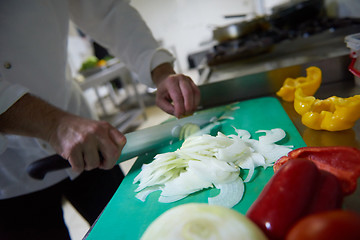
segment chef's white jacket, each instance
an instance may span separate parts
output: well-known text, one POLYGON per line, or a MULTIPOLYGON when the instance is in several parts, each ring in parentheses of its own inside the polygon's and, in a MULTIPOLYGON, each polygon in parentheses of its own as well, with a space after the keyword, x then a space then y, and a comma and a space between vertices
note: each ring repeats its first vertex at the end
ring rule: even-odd
MULTIPOLYGON (((0 115, 27 92, 31 93, 62 109, 84 117, 96 117, 91 111, 79 88, 71 78, 67 65, 67 49, 68 27, 70 19, 83 31, 105 47, 109 49, 112 54, 128 64, 131 70, 137 73, 141 82, 153 87, 151 79, 151 70, 160 64, 166 62, 173 62, 173 57, 165 50, 159 49, 157 43, 136 10, 132 8, 126 0, 16 0, 0 1, 0 115)), ((32 179, 26 172, 26 167, 34 161, 55 153, 48 143, 38 139, 13 135, 0 134, 0 200, 29 193, 46 188, 70 176, 72 178, 77 176, 70 170, 61 170, 47 174, 42 181, 32 179)))

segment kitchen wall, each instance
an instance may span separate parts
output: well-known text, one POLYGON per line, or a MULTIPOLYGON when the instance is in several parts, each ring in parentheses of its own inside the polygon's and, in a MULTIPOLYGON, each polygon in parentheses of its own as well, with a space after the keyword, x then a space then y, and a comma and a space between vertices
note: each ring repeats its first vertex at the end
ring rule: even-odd
MULTIPOLYGON (((130 0, 131 4, 139 11, 153 32, 154 36, 166 47, 170 49, 177 57, 177 61, 175 67, 180 71, 186 72, 188 68, 187 56, 192 53, 207 49, 212 46, 212 31, 214 27, 227 25, 236 22, 244 20, 248 20, 258 15, 267 14, 271 13, 271 7, 292 1, 297 2, 302 0, 130 0), (235 18, 225 19, 224 15, 235 15, 238 14, 247 14, 246 18, 235 18)), ((360 4, 358 0, 324 0, 329 16, 348 17, 360 17, 360 4)), ((70 40, 69 47, 74 46, 70 52, 72 65, 75 73, 83 60, 93 53, 89 49, 88 43, 78 37, 77 33, 74 30, 69 36, 70 40)))
POLYGON ((273 6, 287 2, 289 0, 149 0, 131 0, 131 4, 139 11, 153 32, 154 36, 166 47, 170 49, 177 57, 179 61, 175 64, 179 71, 186 71, 188 68, 187 55, 194 52, 197 52, 203 49, 211 47, 212 33, 212 29, 217 26, 222 26, 244 20, 249 20, 255 16, 270 12, 273 6), (247 14, 246 18, 235 18, 225 19, 224 15, 236 15, 239 14, 247 14))

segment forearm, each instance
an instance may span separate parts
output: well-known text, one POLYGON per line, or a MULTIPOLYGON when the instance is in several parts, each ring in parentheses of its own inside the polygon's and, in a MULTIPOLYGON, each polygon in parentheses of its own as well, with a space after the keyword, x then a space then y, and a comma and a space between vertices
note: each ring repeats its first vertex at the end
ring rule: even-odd
POLYGON ((157 67, 151 72, 151 76, 154 83, 157 87, 163 81, 170 75, 175 74, 175 72, 171 64, 172 63, 165 63, 163 64, 162 64, 157 67))
POLYGON ((19 135, 39 138, 44 140, 49 141, 51 133, 54 129, 57 123, 56 123, 61 116, 71 115, 30 94, 26 94, 22 97, 6 111, 0 115, 0 133, 19 135))
POLYGON ((69 113, 57 108, 38 98, 29 94, 26 94, 14 104, 6 111, 0 115, 0 133, 20 135, 39 138, 49 142, 56 152, 69 161, 75 171, 90 170, 96 168, 110 169, 115 165, 122 149, 126 142, 124 135, 108 123, 84 118, 69 113))

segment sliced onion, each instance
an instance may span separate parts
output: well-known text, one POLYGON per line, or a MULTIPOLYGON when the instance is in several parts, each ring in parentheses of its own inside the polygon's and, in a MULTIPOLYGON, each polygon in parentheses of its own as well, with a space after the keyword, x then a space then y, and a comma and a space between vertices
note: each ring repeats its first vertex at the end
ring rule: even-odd
POLYGON ((254 149, 264 157, 267 165, 270 164, 274 163, 276 160, 285 155, 286 155, 292 150, 293 146, 285 146, 273 144, 264 144, 259 141, 255 144, 253 146, 254 149))
POLYGON ((173 152, 158 154, 151 163, 143 166, 141 172, 134 178, 134 183, 140 182, 136 190, 140 199, 145 199, 148 194, 147 189, 157 189, 162 191, 159 199, 160 202, 170 202, 179 200, 195 192, 211 187, 215 186, 220 189, 220 194, 213 198, 209 198, 209 203, 221 204, 225 206, 233 206, 241 200, 244 189, 244 183, 251 181, 256 167, 267 167, 272 165, 276 160, 285 155, 292 150, 292 146, 283 146, 275 144, 285 137, 285 133, 282 129, 262 130, 257 131, 256 133, 265 133, 265 135, 259 137, 259 140, 251 139, 251 135, 248 131, 240 129, 235 129, 236 134, 226 136, 220 132, 215 136, 204 134, 200 136, 190 135, 184 142, 180 148, 173 152), (247 169, 248 173, 244 181, 240 177, 240 169, 247 169))
POLYGON ((179 195, 167 196, 163 196, 161 194, 158 200, 160 203, 170 203, 178 201, 188 196, 188 194, 183 194, 185 195, 179 195))
POLYGON ((233 142, 230 146, 223 148, 219 148, 216 154, 215 155, 217 159, 222 161, 229 162, 234 162, 236 161, 243 156, 248 153, 248 148, 245 142, 241 141, 233 141, 233 142))
POLYGON ((193 172, 203 179, 212 183, 224 183, 233 181, 237 178, 238 178, 240 171, 240 169, 235 166, 232 166, 224 162, 214 160, 210 162, 196 161, 189 161, 189 166, 187 170, 193 172))
POLYGON ((218 119, 221 120, 234 120, 235 118, 231 116, 222 116, 218 119))
POLYGON ((285 137, 286 135, 285 131, 284 130, 279 128, 274 128, 276 129, 266 130, 259 130, 255 132, 258 133, 264 132, 267 135, 263 136, 260 136, 259 138, 259 142, 263 144, 275 143, 279 141, 285 137))
POLYGON ((249 182, 251 180, 255 170, 255 167, 253 162, 250 162, 249 167, 247 168, 249 171, 247 176, 244 180, 244 182, 249 182))
POLYGON ((145 202, 146 199, 150 193, 161 190, 160 186, 151 186, 153 187, 149 187, 142 191, 141 191, 134 196, 141 201, 145 202))
POLYGON ((197 132, 201 129, 200 128, 197 124, 190 123, 186 123, 181 129, 180 131, 179 138, 181 140, 188 138, 188 137, 197 132))
POLYGON ((248 131, 242 129, 238 129, 234 128, 236 133, 237 133, 237 136, 242 139, 250 139, 251 135, 248 131))
POLYGON ((164 196, 185 195, 187 195, 212 186, 212 183, 200 177, 192 171, 187 171, 182 173, 176 178, 172 179, 172 180, 165 183, 161 195, 164 196))
POLYGON ((208 198, 208 203, 211 205, 217 205, 226 207, 231 208, 241 201, 244 191, 244 183, 243 181, 239 176, 236 180, 228 183, 224 183, 216 184, 215 185, 216 188, 220 189, 220 193, 216 196, 214 197, 208 198))

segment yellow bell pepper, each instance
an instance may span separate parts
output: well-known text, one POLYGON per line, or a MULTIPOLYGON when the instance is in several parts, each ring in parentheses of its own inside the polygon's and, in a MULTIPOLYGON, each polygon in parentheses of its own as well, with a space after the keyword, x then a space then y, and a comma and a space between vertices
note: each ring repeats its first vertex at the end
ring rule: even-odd
POLYGON ((294 107, 297 113, 302 116, 302 123, 306 126, 312 129, 318 130, 339 131, 349 129, 353 127, 355 123, 360 117, 360 95, 356 95, 352 97, 346 98, 342 98, 334 96, 328 98, 324 100, 317 99, 312 96, 308 96, 304 94, 301 88, 297 88, 295 92, 294 107))
POLYGON ((285 101, 291 102, 294 101, 294 97, 295 91, 296 89, 301 88, 302 89, 304 94, 309 96, 314 95, 320 86, 322 79, 322 74, 320 69, 316 67, 313 66, 306 69, 307 75, 307 77, 299 77, 295 79, 293 78, 288 78, 284 81, 283 85, 280 89, 276 94, 280 97, 285 101))

